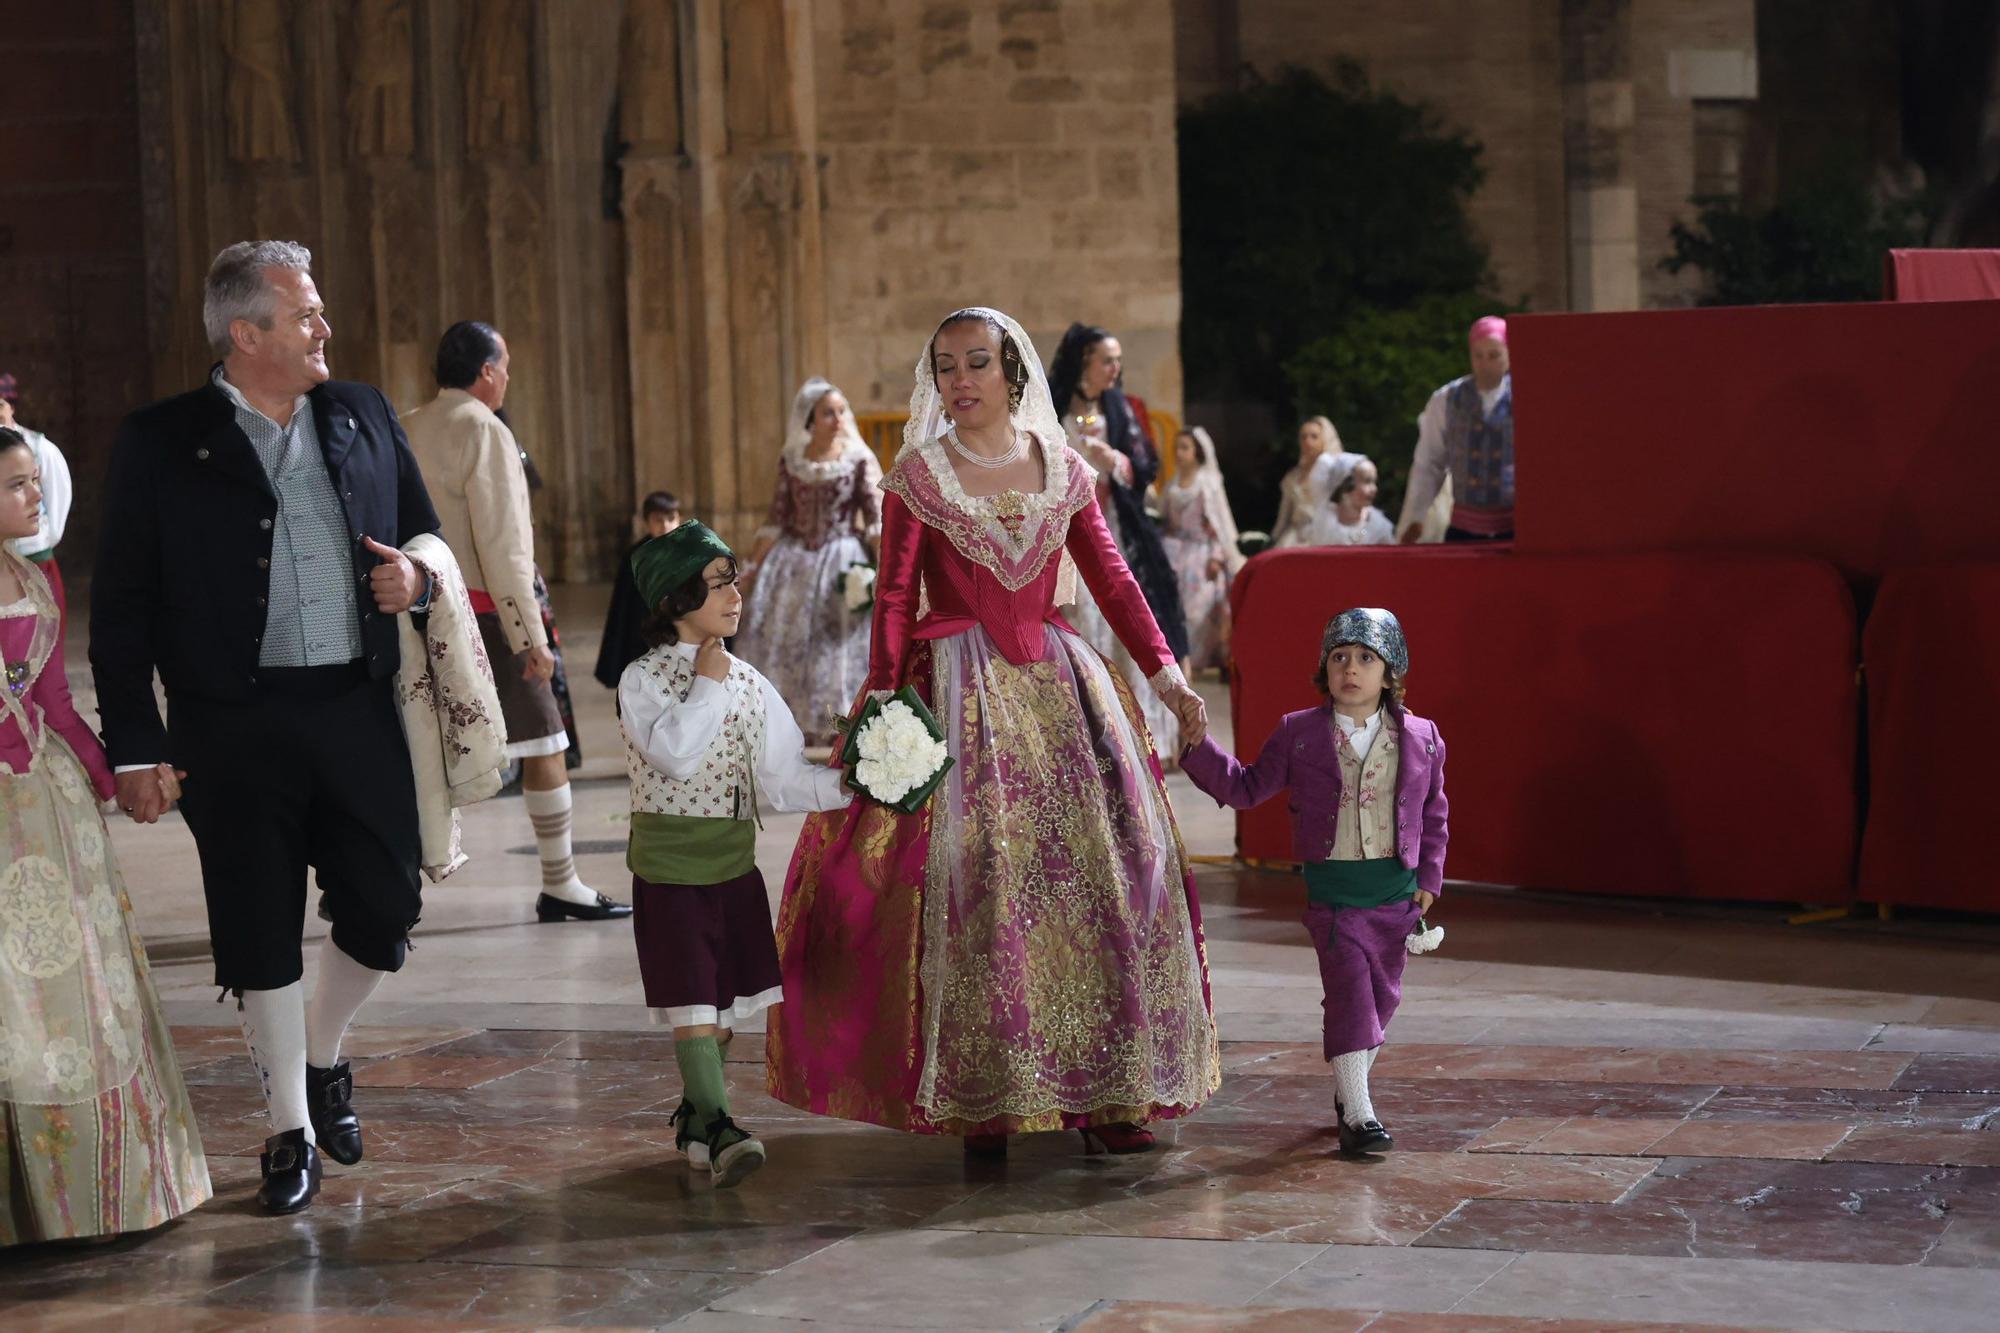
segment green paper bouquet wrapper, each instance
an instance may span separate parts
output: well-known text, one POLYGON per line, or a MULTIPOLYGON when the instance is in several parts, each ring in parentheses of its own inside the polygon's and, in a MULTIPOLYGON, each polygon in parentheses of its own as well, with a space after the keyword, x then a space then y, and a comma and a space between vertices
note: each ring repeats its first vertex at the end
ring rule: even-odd
POLYGON ((840 757, 845 770, 844 781, 847 787, 872 801, 903 814, 913 814, 922 807, 943 780, 955 761, 948 756, 933 775, 919 787, 913 789, 896 802, 882 801, 857 780, 856 774, 860 758, 859 734, 865 726, 879 715, 887 702, 902 702, 917 716, 934 740, 943 741, 946 735, 938 721, 911 686, 905 686, 886 699, 871 698, 852 721, 844 724, 845 738, 840 757))

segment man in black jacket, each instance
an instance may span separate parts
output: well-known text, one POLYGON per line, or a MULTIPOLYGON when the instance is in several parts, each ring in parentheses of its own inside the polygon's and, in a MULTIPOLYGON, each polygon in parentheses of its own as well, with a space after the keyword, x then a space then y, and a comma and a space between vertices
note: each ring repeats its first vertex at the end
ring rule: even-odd
POLYGON ((272 1118, 258 1199, 270 1212, 296 1212, 318 1192, 321 1150, 350 1165, 363 1155, 349 1067, 338 1055, 344 1031, 384 973, 399 969, 419 910, 420 843, 413 773, 394 695, 398 614, 427 606, 428 582, 398 547, 439 524, 392 408, 374 387, 330 381, 324 347, 331 334, 303 246, 266 240, 230 245, 215 258, 204 289, 204 326, 220 361, 202 387, 133 412, 119 429, 105 486, 101 540, 92 590, 90 657, 121 805, 141 823, 159 818, 174 778, 184 779, 182 807, 200 855, 217 984, 234 992, 272 1118), (331 927, 310 1007, 304 1000, 302 946, 308 865, 316 869, 331 927), (166 689, 169 716, 163 727, 152 685, 156 669, 166 689))

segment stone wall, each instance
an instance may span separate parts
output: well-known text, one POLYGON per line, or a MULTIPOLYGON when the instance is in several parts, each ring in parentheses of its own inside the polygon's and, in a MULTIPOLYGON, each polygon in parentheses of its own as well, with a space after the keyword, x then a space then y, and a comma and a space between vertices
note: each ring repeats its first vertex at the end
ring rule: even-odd
POLYGON ((1381 85, 1426 102, 1485 142, 1488 183, 1472 205, 1503 290, 1543 309, 1685 299, 1686 286, 1656 271, 1668 224, 1698 182, 1732 179, 1744 97, 1754 93, 1753 0, 312 0, 77 0, 38 11, 32 40, 10 34, 10 92, 32 91, 0 111, 0 271, 17 315, 0 328, 0 356, 52 401, 39 418, 78 455, 83 515, 117 415, 135 402, 196 383, 208 360, 198 319, 201 275, 221 244, 255 235, 294 237, 313 247, 333 323, 335 373, 380 384, 403 409, 428 399, 435 338, 455 318, 488 317, 508 334, 516 358, 509 410, 549 484, 537 501, 539 556, 556 578, 604 578, 627 536, 635 496, 666 485, 734 540, 748 537, 768 500, 790 396, 806 375, 828 373, 863 412, 903 409, 922 341, 950 307, 993 303, 1022 319, 1046 357, 1071 319, 1107 324, 1124 339, 1128 385, 1168 412, 1182 407, 1175 107, 1231 83, 1238 67, 1361 57, 1381 85))
POLYGON ((863 410, 906 408, 915 360, 939 318, 954 307, 977 303, 1003 308, 1026 326, 1046 362, 1063 327, 1077 319, 1111 326, 1125 344, 1128 386, 1165 410, 1178 410, 1182 394, 1178 342, 1180 300, 1172 0, 822 0, 813 7, 819 151, 825 166, 824 240, 830 374, 863 410))
POLYGON ((1686 299, 1687 283, 1658 271, 1672 218, 1686 215, 1698 172, 1697 138, 1726 158, 1731 121, 1726 105, 1697 132, 1697 109, 1754 96, 1755 0, 1218 0, 1176 0, 1180 98, 1192 100, 1229 86, 1240 64, 1268 72, 1286 63, 1322 67, 1339 55, 1361 59, 1378 86, 1434 107, 1445 125, 1467 131, 1485 145, 1486 182, 1471 204, 1472 219, 1490 246, 1500 292, 1543 310, 1676 303, 1686 299), (1612 161, 1577 151, 1591 140, 1612 146, 1612 161), (1621 72, 1614 78, 1582 77, 1592 60, 1621 72))
POLYGON ((334 333, 328 351, 335 376, 376 383, 405 412, 436 392, 430 369, 440 332, 458 318, 490 319, 509 337, 513 376, 507 407, 517 434, 549 484, 537 500, 538 557, 553 576, 601 576, 622 535, 607 519, 631 506, 622 308, 604 298, 619 289, 622 255, 605 219, 606 137, 616 94, 620 6, 496 0, 138 0, 136 19, 154 394, 195 386, 212 358, 200 331, 200 287, 210 259, 226 243, 257 236, 295 239, 309 246, 334 333))
POLYGON ((20 6, 4 28, 4 56, 0 65, 0 293, 0 371, 16 374, 24 395, 19 419, 57 442, 76 477, 78 493, 59 554, 66 569, 79 572, 89 567, 98 527, 94 479, 102 470, 117 422, 127 408, 148 396, 149 369, 145 303, 143 228, 135 203, 140 185, 131 0, 69 0, 61 5, 20 6))

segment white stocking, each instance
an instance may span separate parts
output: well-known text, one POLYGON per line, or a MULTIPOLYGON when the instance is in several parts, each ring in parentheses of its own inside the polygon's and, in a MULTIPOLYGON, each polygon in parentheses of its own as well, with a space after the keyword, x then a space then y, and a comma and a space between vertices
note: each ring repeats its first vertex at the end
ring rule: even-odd
POLYGON ((1363 1123, 1376 1119, 1368 1089, 1368 1072, 1372 1059, 1372 1051, 1355 1051, 1336 1056, 1332 1062, 1338 1097, 1342 1105, 1345 1122, 1351 1127, 1359 1128, 1363 1123))
POLYGON ((274 990, 242 990, 239 1000, 240 1023, 263 1088, 273 1135, 303 1128, 308 1143, 315 1141, 307 1112, 306 1075, 307 1050, 303 983, 298 981, 274 990))
POLYGON ((306 1016, 307 1058, 312 1066, 329 1070, 338 1062, 341 1043, 351 1022, 386 974, 364 966, 340 950, 329 935, 320 946, 318 979, 306 1016))

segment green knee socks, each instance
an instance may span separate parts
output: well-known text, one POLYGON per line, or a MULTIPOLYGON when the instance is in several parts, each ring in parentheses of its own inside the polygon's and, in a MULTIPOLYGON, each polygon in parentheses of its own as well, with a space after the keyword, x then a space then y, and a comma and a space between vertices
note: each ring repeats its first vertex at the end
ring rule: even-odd
POLYGON ((705 1136, 709 1122, 729 1114, 723 1061, 719 1044, 713 1035, 675 1040, 676 1062, 684 1083, 684 1095, 696 1114, 694 1126, 697 1135, 705 1136))

